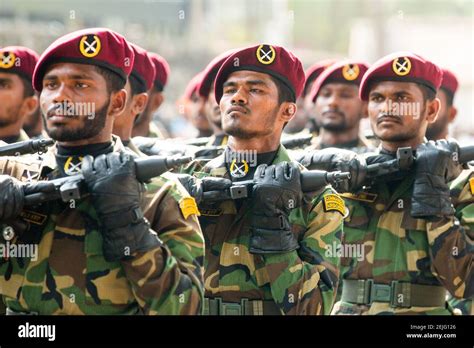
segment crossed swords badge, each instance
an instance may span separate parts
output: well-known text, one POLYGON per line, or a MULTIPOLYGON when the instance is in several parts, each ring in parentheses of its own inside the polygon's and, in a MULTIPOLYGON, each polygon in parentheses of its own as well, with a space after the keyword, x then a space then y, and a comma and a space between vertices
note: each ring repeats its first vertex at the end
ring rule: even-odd
POLYGON ((99 38, 95 35, 86 35, 81 38, 79 45, 79 49, 82 55, 83 55, 88 58, 92 58, 98 55, 101 49, 101 42, 99 38))
POLYGON ((395 74, 399 76, 403 76, 408 75, 411 69, 411 61, 406 57, 400 57, 396 59, 395 59, 392 64, 392 68, 395 74))

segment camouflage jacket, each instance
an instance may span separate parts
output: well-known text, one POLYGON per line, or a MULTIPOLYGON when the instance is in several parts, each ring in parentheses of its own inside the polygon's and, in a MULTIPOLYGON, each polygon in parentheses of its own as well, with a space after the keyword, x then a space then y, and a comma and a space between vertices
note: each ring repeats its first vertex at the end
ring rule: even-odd
MULTIPOLYGON (((102 248, 102 237, 98 229, 97 215, 87 195, 75 202, 64 203, 58 200, 31 207, 25 207, 20 217, 7 223, 15 228, 16 235, 10 242, 17 245, 28 244, 38 244, 37 258, 10 257, 0 259, 0 291, 9 309, 18 312, 35 312, 41 314, 200 314, 203 293, 202 278, 203 246, 204 242, 196 214, 196 209, 191 209, 188 200, 192 200, 181 185, 163 175, 148 184, 142 207, 145 215, 164 244, 149 251, 132 254, 130 259, 108 263, 104 258, 102 248)), ((11 175, 25 181, 26 177, 54 178, 58 173, 54 146, 46 154, 43 163, 14 157, 0 159, 0 169, 2 173, 11 175)), ((118 138, 114 137, 114 151, 125 151, 118 138)))
MULTIPOLYGON (((302 207, 294 209, 289 217, 293 232, 301 245, 297 251, 276 254, 258 255, 249 253, 251 200, 244 200, 239 210, 233 200, 214 203, 201 203, 199 207, 201 215, 199 219, 203 230, 206 245, 205 264, 205 296, 211 298, 220 298, 226 302, 238 302, 243 299, 256 300, 269 300, 275 302, 283 314, 329 314, 333 305, 337 288, 339 268, 339 258, 331 255, 326 256, 327 247, 340 242, 342 230, 342 214, 326 206, 325 199, 336 198, 343 205, 343 201, 329 185, 317 191, 305 194, 302 207)), ((188 166, 197 177, 210 176, 230 178, 225 162, 224 154, 212 160, 192 163, 188 166)), ((286 150, 281 146, 272 164, 290 160, 286 150)))
MULTIPOLYGON (((346 144, 330 146, 337 148, 346 148, 357 153, 364 153, 374 151, 375 147, 363 134, 359 134, 356 145, 348 148, 346 144)), ((319 136, 312 139, 312 144, 304 149, 307 151, 310 150, 318 150, 323 148, 321 142, 321 137, 319 136)))
MULTIPOLYGON (((370 189, 354 194, 343 194, 350 214, 344 220, 344 231, 343 246, 353 246, 352 250, 363 250, 362 255, 352 256, 344 255, 341 259, 341 279, 373 279, 374 283, 389 284, 393 281, 405 282, 414 284, 442 286, 457 298, 472 296, 474 290, 473 281, 473 259, 474 253, 472 235, 474 224, 474 194, 466 183, 472 173, 465 170, 459 178, 452 183, 452 201, 457 211, 453 217, 434 220, 418 219, 411 217, 410 213, 414 174, 410 174, 397 184, 390 183, 394 192, 390 193, 389 184, 380 182, 374 185, 370 189)), ((373 302, 371 306, 340 302, 335 308, 335 314, 450 314, 444 307, 392 307, 386 302, 373 302)))

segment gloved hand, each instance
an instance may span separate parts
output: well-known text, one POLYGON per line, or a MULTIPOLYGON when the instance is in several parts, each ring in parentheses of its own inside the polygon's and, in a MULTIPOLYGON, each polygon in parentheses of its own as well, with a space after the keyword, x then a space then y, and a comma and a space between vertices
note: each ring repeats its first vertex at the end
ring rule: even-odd
POLYGON ((454 209, 450 197, 450 192, 448 182, 454 179, 462 170, 462 166, 455 160, 453 160, 453 147, 455 143, 451 144, 444 140, 432 141, 419 145, 416 150, 415 173, 415 179, 413 189, 411 215, 416 218, 431 217, 435 216, 440 217, 454 215, 454 209))
POLYGON ((178 179, 188 192, 195 200, 197 204, 201 203, 204 199, 204 192, 213 192, 213 197, 217 198, 218 196, 227 197, 226 189, 232 186, 232 181, 228 179, 224 178, 214 177, 210 176, 201 178, 201 179, 195 177, 187 174, 175 174, 178 179))
POLYGON ((82 172, 101 224, 100 226, 103 237, 103 249, 105 258, 109 261, 117 261, 138 251, 144 252, 162 244, 155 233, 151 230, 148 222, 144 217, 140 205, 144 189, 143 185, 136 178, 134 159, 125 152, 113 152, 106 155, 101 155, 95 158, 87 155, 82 162, 82 172))
POLYGON ((348 172, 351 174, 351 178, 340 183, 335 189, 340 193, 357 191, 357 189, 361 188, 366 178, 367 172, 367 165, 364 158, 360 155, 350 150, 335 148, 327 148, 325 149, 312 151, 308 152, 297 161, 310 170, 316 170, 334 171, 338 170, 344 172, 348 172))
POLYGON ((276 165, 259 165, 254 175, 254 179, 255 183, 253 187, 252 198, 253 207, 252 211, 251 222, 250 252, 256 254, 266 254, 288 252, 295 250, 299 247, 298 242, 291 230, 291 226, 289 220, 289 215, 292 210, 300 206, 303 196, 300 179, 300 171, 295 163, 282 162, 276 165))
POLYGON ((5 221, 17 217, 21 212, 23 208, 24 202, 24 197, 23 184, 17 179, 7 175, 0 175, 0 195, 1 199, 0 210, 0 221, 5 221))

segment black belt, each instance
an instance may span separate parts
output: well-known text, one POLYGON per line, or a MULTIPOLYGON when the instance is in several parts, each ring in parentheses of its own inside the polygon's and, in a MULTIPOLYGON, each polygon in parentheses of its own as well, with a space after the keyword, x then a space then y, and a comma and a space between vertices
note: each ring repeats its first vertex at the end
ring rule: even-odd
POLYGON ((281 311, 274 301, 264 300, 257 300, 241 299, 240 303, 223 302, 221 298, 205 298, 203 312, 204 315, 282 315, 281 311))
POLYGON ((388 302, 393 307, 403 307, 405 308, 414 306, 417 307, 445 307, 445 303, 446 289, 441 286, 414 284, 407 282, 393 281, 389 284, 384 284, 374 283, 372 279, 356 280, 350 280, 344 279, 342 285, 342 301, 357 304, 371 305, 374 302, 388 302))

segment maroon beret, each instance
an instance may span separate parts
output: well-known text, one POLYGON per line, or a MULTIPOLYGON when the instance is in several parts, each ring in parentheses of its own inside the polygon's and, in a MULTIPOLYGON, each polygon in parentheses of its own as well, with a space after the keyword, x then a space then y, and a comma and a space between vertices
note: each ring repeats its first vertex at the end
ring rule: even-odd
POLYGON ((228 77, 233 72, 243 70, 248 70, 268 74, 279 80, 288 87, 293 94, 294 101, 300 96, 304 86, 305 80, 304 71, 300 60, 290 52, 282 47, 263 44, 242 49, 235 52, 228 57, 222 65, 218 72, 216 77, 214 90, 217 103, 219 103, 223 93, 223 85, 228 77))
POLYGON ((441 88, 445 89, 446 90, 454 96, 458 88, 458 81, 456 77, 450 70, 446 69, 442 69, 443 75, 443 76, 441 84, 441 88))
POLYGON ((146 50, 130 42, 130 44, 134 52, 134 62, 132 70, 130 76, 132 76, 141 84, 144 89, 148 90, 152 88, 155 77, 155 66, 153 62, 148 54, 146 50))
POLYGON ((325 59, 314 64, 307 69, 305 73, 306 78, 304 88, 302 94, 303 98, 304 97, 308 94, 314 81, 324 70, 325 69, 336 62, 336 60, 332 59, 325 59))
POLYGON ((40 56, 34 51, 26 47, 18 46, 8 46, 0 49, 0 71, 5 72, 9 72, 17 74, 31 82, 34 69, 37 62, 40 56))
POLYGON ((371 82, 388 81, 413 82, 424 85, 432 90, 436 93, 440 86, 442 78, 442 70, 435 64, 416 54, 408 52, 396 52, 381 58, 370 67, 363 77, 360 86, 359 95, 362 100, 368 100, 371 82))
POLYGON ((170 68, 168 63, 163 57, 156 53, 152 52, 148 52, 148 53, 154 64, 156 73, 154 83, 155 88, 159 91, 163 91, 163 90, 167 83, 170 73, 170 68))
POLYGON ((219 69, 224 62, 232 53, 237 50, 229 50, 219 55, 212 60, 205 68, 202 73, 202 79, 198 88, 198 92, 201 97, 207 98, 211 90, 212 85, 219 69))
POLYGON ((315 101, 320 90, 325 84, 333 82, 345 83, 354 84, 359 86, 361 81, 364 74, 368 69, 368 65, 366 63, 355 61, 349 60, 345 60, 336 63, 328 67, 317 77, 312 86, 312 88, 308 96, 312 102, 316 102, 315 101))
POLYGON ((185 90, 183 97, 186 99, 190 100, 191 99, 193 94, 196 93, 201 82, 203 74, 203 72, 200 72, 194 76, 189 82, 186 87, 185 90))
POLYGON ((123 36, 109 29, 103 28, 90 28, 73 32, 61 37, 52 43, 41 55, 35 69, 33 76, 33 86, 37 91, 41 91, 42 87, 42 80, 49 65, 62 62, 76 63, 94 65, 107 69, 117 74, 125 82, 132 69, 134 61, 134 53, 130 45, 123 36))

